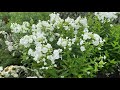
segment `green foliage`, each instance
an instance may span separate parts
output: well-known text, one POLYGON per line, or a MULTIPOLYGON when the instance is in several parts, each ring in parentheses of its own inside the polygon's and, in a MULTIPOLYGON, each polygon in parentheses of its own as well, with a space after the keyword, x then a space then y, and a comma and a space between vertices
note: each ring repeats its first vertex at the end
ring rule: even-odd
POLYGON ((22 24, 22 22, 26 21, 31 22, 29 21, 33 20, 35 24, 36 22, 37 24, 38 20, 48 20, 49 18, 49 16, 50 12, 10 12, 9 14, 10 16, 9 21, 12 23, 16 23, 14 22, 22 24))
MULTIPOLYGON (((43 66, 43 62, 39 63, 33 60, 33 57, 29 56, 28 53, 29 48, 25 48, 24 46, 19 46, 17 49, 19 50, 14 50, 11 52, 8 51, 6 45, 4 41, 5 41, 4 35, 0 34, 0 66, 7 67, 5 66, 14 65, 22 65, 30 69, 30 75, 28 76, 32 76, 37 75, 39 78, 39 74, 44 77, 49 78, 63 78, 61 77, 70 78, 90 78, 97 77, 97 73, 101 72, 101 73, 106 75, 108 73, 115 73, 116 69, 120 64, 120 25, 113 22, 106 22, 104 23, 100 22, 98 18, 91 12, 75 12, 71 13, 65 12, 59 12, 61 17, 65 19, 68 16, 73 18, 76 19, 79 15, 86 16, 89 28, 89 32, 93 32, 93 33, 97 34, 105 40, 105 41, 104 45, 101 45, 95 46, 91 44, 93 39, 94 39, 92 35, 91 34, 91 39, 85 41, 84 46, 86 50, 82 52, 81 50, 80 52, 80 46, 77 44, 80 43, 80 39, 83 39, 82 34, 84 34, 83 29, 84 29, 83 25, 78 31, 80 31, 76 34, 77 38, 76 42, 72 46, 72 50, 69 50, 69 49, 68 45, 65 50, 63 47, 56 45, 57 41, 58 41, 59 37, 53 37, 56 39, 52 42, 49 41, 50 37, 55 33, 59 33, 61 37, 65 39, 67 37, 71 39, 74 38, 74 30, 72 26, 65 22, 60 23, 54 27, 54 31, 49 33, 48 28, 48 27, 43 25, 41 30, 43 30, 49 36, 46 36, 48 42, 52 45, 53 49, 57 49, 59 48, 63 50, 62 55, 63 60, 59 59, 54 62, 57 64, 57 67, 52 67, 45 70, 39 68, 43 66), (69 30, 63 30, 65 25, 69 27, 69 30), (34 71, 34 70, 38 70, 39 71, 34 71), (97 49, 100 48, 100 50, 97 49)), ((30 22, 30 26, 32 26, 32 24, 37 24, 38 20, 45 21, 49 20, 49 16, 50 12, 1 12, 0 15, 0 19, 2 19, 0 22, 0 31, 6 31, 10 36, 11 32, 10 27, 11 23, 16 23, 21 24, 25 21, 26 21, 30 22), (8 20, 7 24, 6 22, 6 16, 8 20)), ((12 38, 13 36, 15 40, 12 41, 16 44, 17 44, 21 38, 27 34, 27 35, 31 35, 32 31, 27 32, 29 33, 23 33, 17 34, 12 33, 12 38)), ((35 46, 31 44, 30 48, 35 49, 35 46)), ((50 61, 46 61, 46 62, 50 64, 50 61)), ((29 28, 30 31, 31 27, 27 27, 29 28)))
MULTIPOLYGON (((48 17, 50 12, 0 12, 0 20, 1 18, 0 23, 0 31, 5 31, 9 33, 11 33, 10 30, 10 24, 12 23, 16 23, 14 22, 18 23, 22 23, 23 21, 27 21, 33 23, 38 22, 39 18, 41 20, 47 20, 50 18, 48 17), (7 21, 9 22, 5 23, 6 21, 4 20, 9 20, 7 21)), ((4 35, 0 34, 0 40, 1 38, 0 45, 0 66, 7 67, 5 66, 12 65, 16 65, 14 64, 20 65, 21 60, 19 56, 20 53, 18 51, 14 53, 16 53, 15 57, 13 57, 11 53, 7 50, 6 51, 7 46, 6 46, 4 41, 5 41, 4 35)))
POLYGON ((102 51, 101 52, 101 53, 105 53, 105 54, 107 57, 106 61, 107 59, 106 63, 107 62, 104 68, 101 72, 102 74, 111 73, 115 73, 117 68, 117 65, 120 65, 120 56, 119 58, 120 54, 120 37, 119 39, 120 35, 120 25, 115 25, 115 26, 111 28, 109 35, 109 37, 108 37, 106 42, 104 46, 102 51))

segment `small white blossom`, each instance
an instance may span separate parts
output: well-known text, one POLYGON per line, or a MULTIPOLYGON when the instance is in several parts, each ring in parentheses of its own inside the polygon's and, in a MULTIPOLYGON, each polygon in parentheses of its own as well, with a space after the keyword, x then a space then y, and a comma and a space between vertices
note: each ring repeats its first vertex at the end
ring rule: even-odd
POLYGON ((2 68, 4 67, 0 66, 0 72, 4 69, 2 68))
POLYGON ((80 22, 84 27, 88 27, 87 22, 87 18, 85 17, 86 18, 82 18, 80 21, 80 22))
POLYGON ((110 27, 113 27, 112 23, 111 25, 110 23, 110 27))
POLYGON ((87 32, 88 34, 88 30, 89 31, 87 27, 86 29, 85 27, 84 32, 87 32))
POLYGON ((82 52, 86 50, 84 46, 81 46, 80 48, 82 52))
POLYGON ((48 48, 44 47, 43 46, 42 51, 43 53, 47 53, 48 52, 48 48))
POLYGON ((104 54, 103 59, 106 59, 106 56, 104 54))
POLYGON ((80 45, 81 45, 85 42, 83 40, 80 40, 80 45))
POLYGON ((60 58, 59 54, 59 50, 55 50, 54 49, 53 54, 54 59, 59 59, 60 58))
POLYGON ((28 76, 30 77, 26 77, 29 78, 39 78, 36 76, 28 76))
POLYGON ((83 37, 84 40, 91 39, 90 34, 92 33, 85 33, 84 32, 83 37))
POLYGON ((99 41, 96 41, 94 40, 92 41, 93 45, 98 46, 99 45, 99 41))

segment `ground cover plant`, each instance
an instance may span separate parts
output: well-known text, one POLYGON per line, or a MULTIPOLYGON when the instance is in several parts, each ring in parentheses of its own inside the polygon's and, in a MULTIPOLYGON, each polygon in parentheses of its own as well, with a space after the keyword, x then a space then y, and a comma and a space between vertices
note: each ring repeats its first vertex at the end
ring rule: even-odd
POLYGON ((0 77, 3 78, 96 78, 99 73, 103 74, 108 77, 115 72, 116 68, 119 72, 120 54, 120 27, 119 23, 113 22, 119 17, 119 12, 88 12, 83 15, 78 15, 74 18, 70 17, 61 18, 59 13, 55 12, 38 13, 34 12, 30 14, 31 13, 13 12, 8 12, 0 14, 1 21, 0 22, 0 67, 0 77), (6 16, 7 20, 3 17, 6 16))

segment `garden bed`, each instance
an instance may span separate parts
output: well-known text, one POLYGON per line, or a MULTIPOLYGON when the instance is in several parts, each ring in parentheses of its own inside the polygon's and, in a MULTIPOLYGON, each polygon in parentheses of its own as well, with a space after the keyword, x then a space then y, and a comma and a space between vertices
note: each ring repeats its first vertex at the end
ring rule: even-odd
POLYGON ((119 18, 120 12, 54 12, 56 13, 50 12, 1 12, 0 15, 0 72, 0 77, 3 78, 120 78, 119 72, 120 60, 120 29, 119 18))

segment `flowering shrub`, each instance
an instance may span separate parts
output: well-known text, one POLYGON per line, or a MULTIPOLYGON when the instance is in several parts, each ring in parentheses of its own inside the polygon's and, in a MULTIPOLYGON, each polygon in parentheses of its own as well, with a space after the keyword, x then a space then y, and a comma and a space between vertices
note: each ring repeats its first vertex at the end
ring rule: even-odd
POLYGON ((10 55, 12 54, 12 52, 8 52, 7 48, 12 49, 12 47, 8 46, 10 47, 7 47, 5 41, 7 42, 8 41, 12 43, 11 34, 10 26, 12 22, 22 23, 23 21, 27 21, 33 23, 33 22, 36 23, 38 18, 42 20, 46 20, 49 19, 49 13, 51 12, 36 12, 38 13, 34 12, 0 12, 0 20, 1 18, 0 23, 0 33, 1 31, 0 36, 0 53, 1 51, 0 56, 0 65, 2 65, 4 67, 11 65, 20 65, 21 58, 20 60, 19 56, 21 55, 18 50, 16 52, 15 50, 15 54, 14 52, 15 56, 10 55), (4 33, 5 35, 2 34, 3 30, 4 31, 6 32, 4 33), (16 61, 17 59, 17 63, 16 61))
MULTIPOLYGON (((16 56, 16 50, 20 54, 21 64, 22 65, 29 69, 35 75, 29 75, 29 76, 49 78, 65 78, 71 78, 69 77, 78 78, 82 78, 95 77, 97 73, 112 64, 116 64, 118 62, 115 56, 115 58, 110 55, 109 47, 106 45, 110 44, 109 39, 110 35, 114 32, 110 31, 115 27, 112 23, 113 20, 117 18, 117 13, 113 12, 96 12, 92 15, 89 15, 85 17, 78 16, 75 20, 69 17, 68 16, 65 20, 60 18, 58 13, 53 13, 49 15, 50 19, 47 21, 43 21, 39 20, 36 24, 30 22, 26 22, 26 21, 21 24, 15 23, 11 23, 10 30, 11 28, 11 32, 9 35, 8 33, 3 31, 1 32, 2 34, 7 33, 7 36, 9 36, 12 38, 8 39, 5 37, 5 43, 9 52, 10 52, 12 56, 16 56)), ((113 35, 112 38, 114 37, 113 35)))

